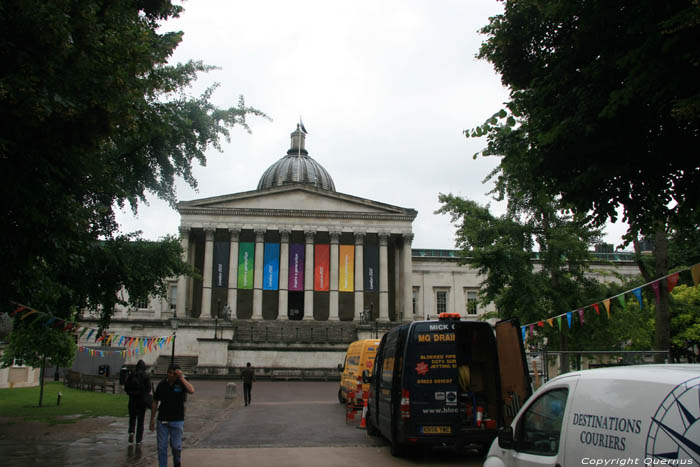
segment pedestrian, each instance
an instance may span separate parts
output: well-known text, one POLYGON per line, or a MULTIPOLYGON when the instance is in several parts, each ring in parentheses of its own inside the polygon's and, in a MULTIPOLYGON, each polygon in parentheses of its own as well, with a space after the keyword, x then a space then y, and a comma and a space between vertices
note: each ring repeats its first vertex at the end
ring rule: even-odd
POLYGON ((251 394, 253 381, 255 381, 255 373, 254 368, 251 367, 251 363, 249 361, 246 366, 241 372, 241 379, 243 380, 244 390, 244 400, 246 406, 250 405, 251 401, 251 394))
POLYGON ((167 371, 167 377, 160 381, 155 391, 150 423, 150 430, 154 431, 156 423, 156 409, 157 413, 157 446, 159 467, 167 467, 168 447, 168 440, 171 448, 173 459, 173 465, 177 467, 181 466, 182 441, 184 428, 184 403, 186 399, 186 394, 193 394, 195 389, 186 379, 178 364, 171 364, 167 371))
POLYGON ((141 444, 144 430, 144 420, 146 408, 150 408, 151 395, 151 384, 149 376, 146 373, 146 366, 144 360, 139 360, 136 365, 135 371, 128 376, 125 382, 125 391, 129 396, 128 408, 129 414, 128 443, 134 443, 134 433, 136 444, 141 444))

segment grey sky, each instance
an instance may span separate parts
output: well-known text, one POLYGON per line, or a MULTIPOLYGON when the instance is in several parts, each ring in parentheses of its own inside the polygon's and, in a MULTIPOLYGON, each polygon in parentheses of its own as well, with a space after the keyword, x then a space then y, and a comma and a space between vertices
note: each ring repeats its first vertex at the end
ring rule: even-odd
MULTIPOLYGON (((447 216, 436 216, 438 192, 452 193, 486 204, 491 186, 480 183, 497 164, 496 159, 471 158, 484 144, 483 140, 466 140, 461 131, 478 125, 500 108, 508 96, 489 63, 474 59, 483 38, 477 31, 502 9, 496 0, 437 1, 383 0, 346 2, 301 0, 283 1, 202 0, 185 2, 182 17, 167 24, 164 29, 185 31, 184 39, 173 57, 174 62, 195 59, 221 68, 200 77, 194 93, 215 82, 221 83, 212 100, 219 106, 234 105, 242 93, 248 104, 265 112, 274 120, 250 119, 252 134, 235 128, 230 143, 224 143, 222 153, 210 149, 207 166, 194 169, 200 191, 178 182, 178 199, 183 200, 254 190, 264 170, 285 155, 300 114, 308 131, 307 144, 308 154, 328 170, 339 192, 418 210, 413 248, 454 248, 454 229, 447 216)), ((141 206, 136 219, 127 211, 118 217, 124 231, 142 230, 146 239, 177 233, 179 215, 166 204, 153 198, 149 206, 141 206)), ((624 228, 619 224, 610 228, 608 241, 617 243, 624 228)))

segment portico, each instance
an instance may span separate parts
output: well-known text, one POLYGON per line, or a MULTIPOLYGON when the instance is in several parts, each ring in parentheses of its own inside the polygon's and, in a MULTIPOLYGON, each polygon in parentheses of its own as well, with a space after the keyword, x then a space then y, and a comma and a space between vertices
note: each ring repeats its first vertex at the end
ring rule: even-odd
POLYGON ((372 311, 372 318, 384 322, 411 319, 412 283, 411 226, 417 211, 337 192, 330 176, 305 150, 305 134, 298 128, 291 135, 292 143, 287 155, 271 166, 263 175, 256 190, 178 203, 183 257, 201 273, 201 279, 182 278, 178 281, 177 315, 194 318, 222 317, 227 314, 233 319, 269 320, 358 321, 365 308, 372 311))

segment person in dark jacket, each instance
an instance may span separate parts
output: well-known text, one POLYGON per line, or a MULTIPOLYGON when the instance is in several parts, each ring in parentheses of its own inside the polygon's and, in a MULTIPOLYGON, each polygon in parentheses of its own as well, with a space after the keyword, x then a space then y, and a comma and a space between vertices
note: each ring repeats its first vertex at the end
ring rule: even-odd
POLYGON ((244 400, 246 406, 250 405, 251 401, 252 384, 255 379, 255 374, 254 370, 251 366, 251 362, 248 362, 245 369, 241 370, 241 377, 243 381, 244 387, 244 400))
POLYGON ((150 379, 146 372, 146 366, 144 360, 139 360, 133 373, 128 376, 125 386, 125 390, 129 396, 128 411, 129 409, 129 434, 128 439, 129 443, 134 443, 134 434, 136 434, 136 443, 141 444, 143 436, 145 411, 150 401, 151 385, 150 379))
POLYGON ((156 427, 156 410, 157 412, 157 444, 159 467, 167 467, 168 461, 168 444, 170 444, 174 467, 180 467, 181 463, 182 440, 184 429, 185 407, 186 394, 193 394, 196 389, 188 382, 180 368, 177 364, 171 364, 168 368, 166 378, 159 383, 155 390, 150 423, 150 430, 154 431, 156 427))

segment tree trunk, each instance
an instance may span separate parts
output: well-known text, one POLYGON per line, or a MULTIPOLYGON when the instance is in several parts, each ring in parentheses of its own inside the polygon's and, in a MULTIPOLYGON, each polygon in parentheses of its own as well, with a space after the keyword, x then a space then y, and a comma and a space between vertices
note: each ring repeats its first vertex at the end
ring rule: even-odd
POLYGON ((40 390, 39 403, 39 407, 42 407, 43 398, 44 384, 44 377, 46 361, 46 355, 43 356, 40 372, 40 390))
MULTIPOLYGON (((666 279, 659 286, 659 302, 656 308, 655 325, 655 339, 654 346, 655 350, 662 350, 667 352, 667 355, 655 355, 654 359, 656 363, 662 363, 667 359, 671 341, 670 330, 670 313, 669 296, 666 285, 666 279)), ((662 277, 668 275, 668 240, 666 231, 663 225, 659 225, 655 233, 655 277, 662 277)))
MULTIPOLYGON (((560 374, 564 374, 570 371, 569 353, 560 353, 560 374)), ((566 332, 560 331, 560 350, 564 351, 568 351, 568 340, 566 332)))

